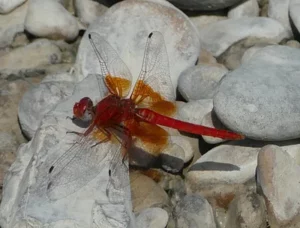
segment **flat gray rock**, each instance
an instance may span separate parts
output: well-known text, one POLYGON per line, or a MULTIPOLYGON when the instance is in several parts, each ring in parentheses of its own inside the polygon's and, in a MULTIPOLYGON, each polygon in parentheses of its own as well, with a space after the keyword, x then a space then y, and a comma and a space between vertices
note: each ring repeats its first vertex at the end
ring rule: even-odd
POLYGON ((299 62, 300 54, 300 50, 284 46, 279 46, 273 45, 260 50, 239 68, 226 75, 221 81, 218 91, 214 98, 214 109, 221 122, 235 131, 240 132, 250 138, 259 140, 278 141, 299 138, 300 134, 300 128, 299 117, 300 107, 299 105, 300 93, 298 85, 300 84, 300 66, 299 62))
MULTIPOLYGON (((75 102, 88 95, 94 100, 100 95, 97 90, 98 84, 93 75, 80 82, 71 96, 58 103, 44 118, 31 141, 19 148, 17 158, 9 170, 3 188, 3 197, 0 208, 0 227, 15 227, 22 228, 31 226, 38 227, 49 225, 49 227, 78 227, 87 228, 99 226, 104 227, 134 227, 129 184, 120 189, 108 188, 110 161, 111 163, 113 151, 118 149, 118 144, 104 143, 93 146, 95 142, 87 140, 78 139, 77 134, 66 134, 67 131, 83 132, 84 129, 74 124, 67 116, 72 116, 72 108, 75 102), (68 167, 61 170, 55 160, 64 156, 60 167, 68 167), (54 175, 50 175, 50 168, 54 165, 54 175), (55 171, 55 166, 59 169, 55 171)), ((118 182, 117 178, 129 181, 128 167, 127 172, 123 170, 122 175, 114 175, 114 183, 118 182)), ((120 157, 119 164, 122 162, 120 157)))
POLYGON ((192 10, 213 10, 224 9, 228 7, 232 6, 238 3, 244 1, 242 0, 168 0, 171 2, 179 8, 181 9, 192 10))
POLYGON ((72 80, 72 74, 66 73, 61 73, 63 74, 49 75, 37 86, 33 87, 25 93, 21 100, 19 104, 18 111, 18 115, 20 124, 23 132, 28 138, 32 138, 36 130, 37 130, 44 115, 48 113, 61 100, 72 94, 75 84, 72 80))
POLYGON ((178 82, 178 90, 180 93, 187 101, 205 99, 212 99, 216 91, 218 84, 221 79, 228 71, 227 69, 220 64, 219 65, 215 64, 216 65, 208 64, 199 64, 199 65, 191 67, 184 71, 180 76, 178 82))
POLYGON ((215 57, 219 56, 232 45, 237 42, 246 38, 250 37, 261 38, 266 40, 270 40, 277 43, 285 38, 289 38, 290 35, 283 25, 279 22, 273 19, 261 17, 248 17, 244 18, 230 19, 217 22, 209 25, 205 27, 199 31, 200 40, 203 47, 212 53, 215 57))

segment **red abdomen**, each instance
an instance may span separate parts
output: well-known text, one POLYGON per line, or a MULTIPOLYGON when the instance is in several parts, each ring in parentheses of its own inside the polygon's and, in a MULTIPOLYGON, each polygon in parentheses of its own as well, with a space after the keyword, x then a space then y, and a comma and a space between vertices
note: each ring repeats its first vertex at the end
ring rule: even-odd
POLYGON ((243 135, 225 130, 223 130, 207 127, 186 122, 178 120, 165 116, 164 116, 149 109, 145 109, 141 108, 142 109, 136 109, 136 114, 142 119, 147 122, 154 124, 156 124, 168 127, 182 131, 195 134, 216 137, 224 139, 233 140, 237 140, 244 139, 243 135))

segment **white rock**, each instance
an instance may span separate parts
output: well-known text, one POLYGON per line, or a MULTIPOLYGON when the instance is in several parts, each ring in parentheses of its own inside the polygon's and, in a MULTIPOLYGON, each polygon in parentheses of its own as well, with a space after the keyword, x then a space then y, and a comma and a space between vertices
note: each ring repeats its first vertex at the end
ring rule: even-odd
POLYGON ((13 73, 17 73, 22 70, 31 69, 46 65, 60 63, 62 59, 62 54, 59 48, 46 39, 39 39, 23 47, 17 48, 1 56, 0 57, 0 70, 8 74, 13 73))
POLYGON ((86 25, 87 26, 91 23, 98 17, 103 15, 107 9, 107 7, 98 3, 99 2, 88 0, 75 0, 75 8, 77 17, 79 17, 80 21, 86 25))
POLYGON ((260 45, 256 45, 250 48, 245 51, 241 60, 241 63, 245 63, 249 61, 252 57, 253 56, 255 56, 255 52, 256 53, 265 47, 269 45, 265 44, 265 45, 262 44, 258 44, 260 45))
MULTIPOLYGON (((205 49, 201 49, 201 52, 199 56, 197 65, 204 64, 218 65, 217 61, 215 57, 213 57, 212 53, 211 53, 205 49)), ((221 63, 220 65, 222 65, 221 63)))
POLYGON ((200 15, 198 16, 190 17, 190 19, 192 22, 196 27, 198 31, 199 34, 201 30, 201 29, 207 26, 216 22, 221 21, 228 19, 226 16, 212 15, 200 15))
POLYGON ((200 124, 205 115, 210 112, 213 108, 213 106, 212 99, 203 99, 201 100, 195 101, 191 101, 187 103, 182 104, 179 108, 178 106, 178 118, 183 121, 190 122, 196 124, 200 124))
POLYGON ((228 13, 228 18, 233 18, 250 17, 255 17, 259 16, 259 6, 257 2, 257 0, 248 0, 238 5, 231 8, 228 13))
POLYGON ((248 137, 253 139, 278 141, 299 138, 300 128, 298 121, 298 115, 299 109, 297 100, 300 99, 297 85, 300 83, 299 73, 300 65, 298 60, 300 57, 300 50, 284 46, 273 45, 263 48, 258 52, 247 62, 237 69, 227 74, 222 80, 217 93, 214 98, 214 109, 218 117, 225 125, 238 132, 241 132, 248 137))
POLYGON ((77 77, 81 78, 91 73, 100 73, 100 68, 99 63, 95 55, 87 36, 88 32, 95 31, 105 38, 116 51, 121 58, 130 70, 132 75, 132 82, 135 82, 140 72, 145 49, 145 43, 150 32, 155 31, 159 31, 163 34, 169 59, 169 69, 175 93, 178 78, 181 72, 190 66, 194 65, 200 52, 200 46, 195 27, 184 14, 166 1, 159 0, 151 1, 122 1, 109 8, 104 15, 93 22, 87 31, 80 45, 77 57, 76 65, 79 73, 77 77))
POLYGON ((195 10, 213 10, 224 9, 228 7, 232 6, 242 1, 240 0, 203 0, 199 1, 189 0, 170 0, 170 2, 174 3, 176 6, 182 9, 195 10))
POLYGON ((269 145, 264 147, 263 147, 258 156, 257 179, 266 201, 268 220, 271 227, 299 227, 300 225, 299 219, 300 213, 300 180, 299 176, 300 168, 292 158, 279 147, 274 145, 269 145))
MULTIPOLYGON (((44 115, 48 113, 59 101, 65 98, 71 94, 74 88, 74 83, 70 81, 71 75, 67 73, 56 75, 56 79, 51 76, 46 77, 44 81, 40 84, 25 93, 19 105, 18 114, 20 123, 22 130, 28 138, 32 138, 35 132, 38 128, 42 119, 43 119, 44 115)), ((70 117, 74 115, 71 113, 70 117)))
POLYGON ((290 34, 291 35, 292 35, 292 31, 290 23, 289 6, 291 5, 292 1, 290 0, 269 0, 268 9, 268 17, 269 17, 278 21, 285 27, 290 34))
POLYGON ((168 214, 164 209, 158 208, 150 208, 142 210, 140 213, 137 214, 136 223, 137 227, 142 228, 142 227, 153 228, 165 228, 167 224, 168 220, 168 214))
POLYGON ((199 31, 200 41, 204 48, 211 52, 215 57, 219 56, 232 45, 237 42, 248 37, 254 37, 272 41, 277 43, 285 38, 289 38, 290 36, 287 30, 277 21, 269 18, 258 17, 230 19, 217 22, 205 27, 199 31))
POLYGON ((299 33, 300 29, 300 20, 299 13, 298 13, 300 9, 300 2, 297 0, 290 0, 289 9, 289 18, 287 19, 291 19, 291 22, 292 20, 294 26, 297 30, 299 33))
POLYGON ((24 24, 26 13, 27 15, 28 2, 27 2, 9 14, 5 15, 0 15, 0 48, 6 47, 10 45, 13 41, 15 35, 24 31, 24 24))
MULTIPOLYGON (((212 112, 207 113, 203 118, 201 122, 201 125, 213 128, 220 129, 226 129, 224 125, 218 120, 214 112, 210 111, 212 112)), ((204 141, 210 144, 215 144, 220 143, 226 141, 226 140, 221 138, 208 136, 203 135, 202 138, 203 136, 204 141)))
POLYGON ((216 224, 215 224, 213 211, 210 205, 207 201, 206 199, 201 196, 192 194, 193 195, 187 195, 180 200, 177 204, 175 208, 174 214, 175 218, 177 221, 177 226, 183 228, 187 228, 191 227, 196 228, 216 228, 216 224))
MULTIPOLYGON (((57 105, 54 110, 45 117, 34 137, 28 144, 24 145, 20 148, 16 162, 12 166, 9 173, 6 177, 3 198, 0 209, 0 222, 2 227, 9 227, 44 226, 48 224, 52 227, 91 227, 95 226, 106 227, 135 227, 132 213, 130 191, 130 185, 117 190, 110 189, 108 198, 106 191, 107 182, 109 177, 108 172, 112 155, 111 152, 119 147, 115 144, 110 148, 111 143, 104 143, 91 147, 93 144, 79 144, 79 151, 83 152, 82 157, 77 153, 75 158, 68 164, 68 168, 61 171, 66 176, 61 176, 62 180, 69 177, 71 181, 47 192, 47 185, 49 188, 49 167, 51 167, 56 159, 60 157, 64 152, 69 151, 73 153, 78 152, 69 149, 77 138, 76 134, 66 134, 66 131, 81 131, 74 123, 65 116, 72 116, 72 107, 75 101, 87 95, 93 99, 99 96, 97 89, 98 85, 95 81, 94 77, 89 77, 80 83, 72 96, 57 105), (97 165, 92 168, 86 165, 91 163, 89 162, 97 160, 97 165), (91 180, 83 186, 81 184, 87 180, 91 180), (99 174, 95 178, 94 174, 99 174)), ((114 176, 116 182, 118 178, 129 181, 128 168, 127 173, 122 171, 122 177, 118 175, 114 176)))
POLYGON ((263 197, 253 192, 247 192, 239 195, 232 200, 229 206, 227 215, 226 228, 236 228, 245 227, 258 228, 265 227, 267 218, 266 217, 266 210, 263 197))
POLYGON ((193 100, 208 99, 212 99, 218 87, 218 83, 222 78, 228 71, 225 67, 221 67, 222 65, 216 66, 218 65, 204 64, 200 64, 189 68, 183 72, 181 74, 178 81, 178 89, 182 96, 188 101, 193 100))
POLYGON ((155 181, 150 178, 149 177, 137 172, 130 172, 130 177, 132 196, 131 195, 132 199, 133 208, 134 212, 140 212, 144 210, 145 209, 153 207, 161 207, 165 208, 170 207, 170 202, 169 198, 167 194, 162 187, 158 185, 155 181))
POLYGON ((1 0, 0 3, 0 12, 1 14, 5 14, 10 12, 19 6, 27 0, 1 0))
POLYGON ((184 163, 185 153, 181 146, 179 146, 180 144, 179 142, 175 142, 175 143, 170 145, 169 147, 160 154, 161 159, 162 167, 169 172, 176 173, 183 169, 184 163))
POLYGON ((288 153, 297 164, 300 165, 300 154, 298 152, 300 148, 300 140, 298 139, 294 140, 286 141, 279 143, 281 144, 275 144, 281 147, 282 149, 283 150, 288 153))
POLYGON ((77 21, 63 6, 59 1, 32 0, 29 3, 29 7, 27 13, 25 21, 25 27, 28 32, 36 36, 40 37, 44 37, 52 39, 57 39, 72 40, 76 38, 78 34, 79 30, 77 21))
POLYGON ((235 141, 218 146, 209 151, 201 157, 190 167, 189 171, 186 175, 186 187, 188 193, 198 193, 207 198, 212 205, 218 204, 219 207, 227 207, 230 201, 235 195, 244 191, 244 183, 250 180, 253 180, 255 176, 255 172, 257 164, 257 155, 260 149, 261 145, 246 141, 240 142, 235 141), (220 205, 222 201, 226 202, 222 205, 220 205))

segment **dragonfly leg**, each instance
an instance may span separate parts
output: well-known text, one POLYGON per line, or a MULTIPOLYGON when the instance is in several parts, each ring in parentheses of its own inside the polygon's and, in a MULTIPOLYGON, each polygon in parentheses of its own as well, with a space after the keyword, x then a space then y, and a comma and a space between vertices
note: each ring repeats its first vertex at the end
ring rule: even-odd
POLYGON ((118 139, 118 140, 124 149, 123 151, 122 149, 122 162, 125 166, 125 161, 127 157, 128 153, 127 153, 130 148, 132 144, 132 136, 130 131, 127 127, 120 125, 116 125, 114 128, 117 130, 122 132, 122 136, 125 136, 126 138, 122 140, 120 139, 118 139))

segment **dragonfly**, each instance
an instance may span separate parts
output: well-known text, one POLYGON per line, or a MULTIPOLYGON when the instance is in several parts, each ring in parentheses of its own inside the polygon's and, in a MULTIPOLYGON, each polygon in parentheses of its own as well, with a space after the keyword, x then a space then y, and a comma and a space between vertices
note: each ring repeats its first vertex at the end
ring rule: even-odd
MULTIPOLYGON (((51 181, 48 188, 53 190, 56 187, 65 184, 66 181, 71 182, 68 178, 62 176, 67 165, 75 163, 71 160, 77 158, 76 164, 83 158, 89 149, 87 145, 91 139, 96 139, 96 144, 109 143, 117 140, 121 147, 113 153, 109 170, 109 176, 120 175, 125 172, 121 171, 123 161, 130 156, 130 150, 134 144, 154 157, 158 157, 169 145, 169 134, 165 127, 194 134, 216 137, 228 140, 239 140, 244 139, 244 135, 226 130, 212 128, 183 121, 173 118, 177 110, 175 102, 175 95, 169 72, 169 68, 168 55, 163 36, 160 32, 154 31, 149 34, 147 39, 141 71, 135 84, 132 89, 132 76, 129 69, 119 56, 113 47, 102 37, 98 34, 94 32, 89 33, 88 37, 93 48, 100 65, 101 70, 101 74, 96 74, 101 92, 105 90, 108 92, 95 106, 89 97, 85 97, 75 104, 73 108, 73 118, 89 122, 89 125, 83 133, 77 133, 81 138, 75 149, 70 149, 50 167, 49 172, 51 181), (104 84, 106 88, 102 88, 104 84)), ((96 176, 97 172, 91 173, 97 166, 98 159, 94 159, 94 162, 85 163, 87 176, 77 181, 82 186, 96 176)), ((76 179, 76 175, 72 174, 72 181, 76 179)), ((81 186, 76 185, 77 189, 81 186)))

